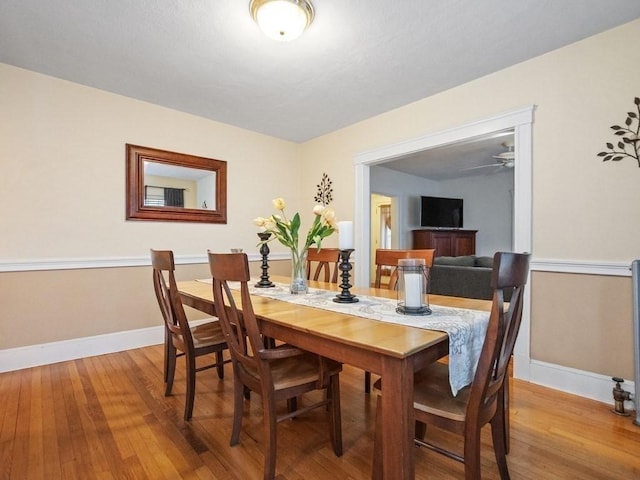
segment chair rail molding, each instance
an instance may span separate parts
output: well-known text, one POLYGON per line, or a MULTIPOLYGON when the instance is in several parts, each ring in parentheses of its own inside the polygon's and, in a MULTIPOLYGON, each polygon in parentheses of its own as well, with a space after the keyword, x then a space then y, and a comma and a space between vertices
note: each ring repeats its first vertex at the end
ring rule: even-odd
POLYGON ((559 273, 565 273, 612 276, 620 276, 631 277, 631 260, 627 263, 621 262, 606 262, 582 260, 541 259, 536 259, 531 262, 531 271, 537 271, 559 273))
MULTIPOLYGON (((122 257, 67 258, 50 259, 6 260, 0 260, 0 272, 12 272, 77 269, 112 268, 151 266, 150 256, 146 256, 122 257)), ((175 263, 178 265, 195 264, 208 264, 208 260, 206 254, 195 254, 193 255, 180 255, 175 257, 175 263)), ((286 260, 290 259, 290 253, 269 253, 269 260, 286 260)), ((262 256, 258 253, 246 253, 250 262, 261 261, 262 256)))

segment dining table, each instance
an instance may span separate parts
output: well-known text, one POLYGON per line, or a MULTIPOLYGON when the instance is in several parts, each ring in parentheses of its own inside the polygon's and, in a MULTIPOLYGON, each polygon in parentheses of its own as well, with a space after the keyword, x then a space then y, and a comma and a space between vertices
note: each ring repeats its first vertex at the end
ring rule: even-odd
MULTIPOLYGON (((380 375, 383 380, 385 394, 381 395, 383 478, 389 480, 407 480, 415 478, 414 453, 413 381, 415 372, 449 354, 449 336, 443 331, 391 323, 353 314, 347 310, 332 311, 304 304, 278 300, 267 296, 252 294, 252 305, 264 335, 352 366, 380 375)), ((211 280, 178 281, 179 293, 184 304, 215 317, 211 280)), ((433 306, 453 307, 457 309, 487 312, 491 310, 491 301, 434 295, 429 295, 429 303, 433 306)), ((377 297, 395 300, 396 292, 387 289, 365 288, 351 288, 351 292, 357 296, 377 297)), ((310 281, 309 288, 339 292, 338 284, 310 281)), ((288 278, 272 276, 271 280, 286 285, 288 278)))

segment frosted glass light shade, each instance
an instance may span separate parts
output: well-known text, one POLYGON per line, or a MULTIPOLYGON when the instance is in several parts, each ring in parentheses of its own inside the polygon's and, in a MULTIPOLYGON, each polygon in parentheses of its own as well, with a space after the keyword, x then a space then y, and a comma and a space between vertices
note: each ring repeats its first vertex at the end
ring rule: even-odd
POLYGON ((265 35, 275 40, 282 41, 290 41, 300 36, 313 19, 314 14, 312 5, 306 0, 251 0, 250 5, 250 10, 253 17, 265 35))

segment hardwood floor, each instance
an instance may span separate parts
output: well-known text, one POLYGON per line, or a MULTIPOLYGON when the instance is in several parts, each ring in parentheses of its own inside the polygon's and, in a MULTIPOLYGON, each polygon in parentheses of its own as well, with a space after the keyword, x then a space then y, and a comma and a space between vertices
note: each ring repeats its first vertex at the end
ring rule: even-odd
MULTIPOLYGON (((262 456, 261 402, 255 394, 247 404, 240 446, 229 447, 232 412, 232 372, 228 364, 225 380, 218 380, 214 370, 198 375, 194 415, 190 423, 182 420, 185 396, 184 365, 179 362, 173 396, 164 398, 162 380, 162 348, 157 346, 0 374, 0 479, 233 479, 244 480, 262 478, 262 456)), ((512 445, 508 460, 512 479, 640 479, 640 427, 634 426, 630 418, 610 414, 610 406, 515 380, 512 384, 512 445)), ((278 425, 278 480, 369 479, 370 475, 375 407, 375 395, 365 395, 362 386, 363 372, 345 365, 341 380, 344 455, 337 459, 331 450, 326 412, 317 410, 297 419, 278 425)), ((464 479, 462 465, 427 450, 416 448, 416 479, 464 479)), ((492 451, 489 429, 483 433, 482 470, 484 479, 499 479, 492 451)), ((428 432, 449 446, 457 444, 457 438, 432 430, 428 432)))

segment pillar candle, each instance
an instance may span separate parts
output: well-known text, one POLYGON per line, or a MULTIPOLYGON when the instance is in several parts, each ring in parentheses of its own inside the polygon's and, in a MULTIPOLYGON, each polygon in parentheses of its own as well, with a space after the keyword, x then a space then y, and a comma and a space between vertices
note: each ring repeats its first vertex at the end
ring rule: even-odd
POLYGON ((349 221, 338 221, 339 243, 339 249, 344 250, 349 249, 353 249, 353 222, 349 221))
POLYGON ((405 306, 412 308, 419 308, 422 306, 421 275, 420 273, 404 273, 405 301, 405 306))

